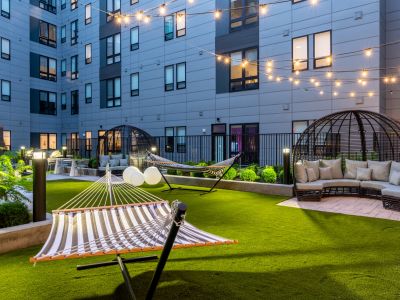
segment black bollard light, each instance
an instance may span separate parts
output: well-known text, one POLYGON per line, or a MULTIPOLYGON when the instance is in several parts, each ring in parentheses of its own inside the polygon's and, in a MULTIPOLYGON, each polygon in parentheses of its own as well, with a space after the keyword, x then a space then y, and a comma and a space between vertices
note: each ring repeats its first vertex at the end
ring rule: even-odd
POLYGON ((32 162, 33 170, 33 221, 35 222, 42 221, 46 220, 46 174, 47 166, 46 153, 41 151, 33 152, 33 158, 32 162))
POLYGON ((284 174, 283 183, 285 184, 289 184, 290 180, 290 149, 288 148, 284 148, 283 151, 283 170, 284 174))
POLYGON ((66 158, 67 156, 67 146, 62 146, 62 154, 63 158, 66 158))
POLYGON ((25 146, 21 146, 20 149, 20 153, 21 161, 22 159, 25 163, 26 150, 25 146))

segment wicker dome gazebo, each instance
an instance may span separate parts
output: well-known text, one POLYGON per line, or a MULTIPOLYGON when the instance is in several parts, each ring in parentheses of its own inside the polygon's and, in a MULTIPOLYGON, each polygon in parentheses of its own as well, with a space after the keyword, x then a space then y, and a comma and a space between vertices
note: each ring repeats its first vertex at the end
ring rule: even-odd
POLYGON ((293 151, 293 164, 303 160, 330 159, 342 157, 357 160, 387 160, 400 161, 400 123, 381 114, 375 112, 359 110, 350 110, 331 114, 317 120, 304 131, 299 138, 293 151))

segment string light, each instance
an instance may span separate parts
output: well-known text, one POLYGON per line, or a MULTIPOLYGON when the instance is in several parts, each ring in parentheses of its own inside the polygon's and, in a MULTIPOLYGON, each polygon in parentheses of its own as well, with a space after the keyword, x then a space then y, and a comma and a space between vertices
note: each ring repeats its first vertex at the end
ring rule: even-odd
POLYGON ((314 6, 318 4, 318 0, 310 0, 312 6, 313 5, 314 6))
POLYGON ((355 92, 351 92, 350 95, 350 97, 354 98, 356 96, 355 92))
POLYGON ((310 81, 312 83, 316 82, 315 81, 315 78, 311 78, 310 81))
POLYGON ((218 55, 217 56, 217 60, 220 61, 222 60, 222 56, 218 55))
POLYGON ((295 86, 296 85, 299 85, 300 83, 300 79, 299 81, 298 79, 294 81, 295 86))
POLYGON ((317 81, 313 84, 317 87, 321 86, 320 85, 320 82, 317 81))
POLYGON ((321 90, 319 93, 321 95, 325 94, 323 93, 325 92, 321 90))
POLYGON ((367 70, 363 70, 361 73, 362 78, 363 77, 367 77, 368 75, 368 71, 367 70))
POLYGON ((248 65, 248 61, 247 60, 243 60, 242 63, 242 67, 246 67, 248 65))
POLYGON ((276 80, 277 82, 281 82, 282 78, 281 80, 281 77, 277 77, 276 80))
POLYGON ((292 82, 293 82, 293 78, 291 77, 289 77, 289 81, 292 82))
POLYGON ((136 14, 136 19, 139 21, 141 21, 143 17, 143 11, 138 11, 136 14))
POLYGON ((336 81, 335 84, 336 87, 340 87, 342 84, 342 82, 340 81, 336 81))
POLYGON ((224 60, 225 65, 226 64, 229 64, 230 62, 230 58, 226 57, 224 60))
POLYGON ((125 16, 124 19, 125 24, 129 24, 130 19, 129 16, 125 16))
POLYGON ((369 48, 364 50, 365 56, 370 57, 372 56, 372 50, 373 49, 369 48))
POLYGON ((119 25, 120 24, 122 23, 122 18, 119 16, 117 16, 116 21, 119 25))
POLYGON ((268 8, 267 4, 261 4, 259 5, 260 11, 260 13, 263 15, 267 14, 268 10, 268 8))
POLYGON ((336 91, 334 91, 333 94, 334 96, 338 96, 338 92, 336 91))
POLYGON ((274 79, 273 75, 269 75, 268 78, 268 79, 272 81, 274 79))
POLYGON ((149 23, 151 19, 151 17, 147 15, 144 17, 144 22, 147 23, 149 23))
POLYGON ((160 15, 163 16, 166 14, 166 4, 164 3, 160 6, 159 11, 160 15))
POLYGON ((332 78, 333 74, 332 72, 327 72, 326 75, 327 78, 332 78))
POLYGON ((188 0, 189 5, 190 4, 193 4, 194 2, 194 0, 188 0))
POLYGON ((397 79, 396 77, 393 77, 390 79, 391 83, 396 83, 397 79))
POLYGON ((300 74, 299 70, 296 70, 295 72, 295 76, 296 74, 297 76, 300 74))
POLYGON ((374 92, 369 92, 368 95, 369 97, 373 97, 374 96, 374 92))
POLYGON ((216 19, 220 19, 222 12, 223 11, 219 9, 215 11, 214 14, 214 18, 216 19))

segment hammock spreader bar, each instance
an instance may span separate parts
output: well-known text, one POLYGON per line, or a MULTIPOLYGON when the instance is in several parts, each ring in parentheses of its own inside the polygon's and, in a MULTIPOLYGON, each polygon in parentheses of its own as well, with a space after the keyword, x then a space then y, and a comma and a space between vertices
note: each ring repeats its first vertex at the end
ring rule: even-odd
POLYGON ((169 188, 167 191, 178 189, 182 190, 199 191, 204 193, 201 195, 213 192, 216 187, 221 180, 225 175, 241 157, 242 153, 240 153, 235 156, 228 159, 212 165, 208 166, 192 166, 172 161, 147 151, 147 157, 146 162, 150 165, 152 165, 158 168, 165 182, 169 188), (188 188, 176 188, 171 185, 166 178, 163 173, 160 169, 164 169, 181 170, 186 172, 190 172, 207 173, 213 175, 217 177, 217 181, 213 184, 209 190, 198 189, 188 188))

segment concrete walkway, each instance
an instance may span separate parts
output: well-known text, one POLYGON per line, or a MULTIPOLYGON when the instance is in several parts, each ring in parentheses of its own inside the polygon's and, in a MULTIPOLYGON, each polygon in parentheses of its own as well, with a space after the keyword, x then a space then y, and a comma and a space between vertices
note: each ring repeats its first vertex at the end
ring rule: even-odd
POLYGON ((47 178, 46 176, 47 181, 64 180, 73 180, 92 181, 96 181, 101 177, 95 176, 78 176, 72 177, 68 175, 63 175, 47 174, 47 178))
POLYGON ((370 217, 400 221, 400 212, 383 209, 382 201, 373 199, 354 197, 326 197, 321 200, 321 202, 298 202, 296 197, 280 203, 277 205, 302 209, 337 213, 350 215, 370 217))

